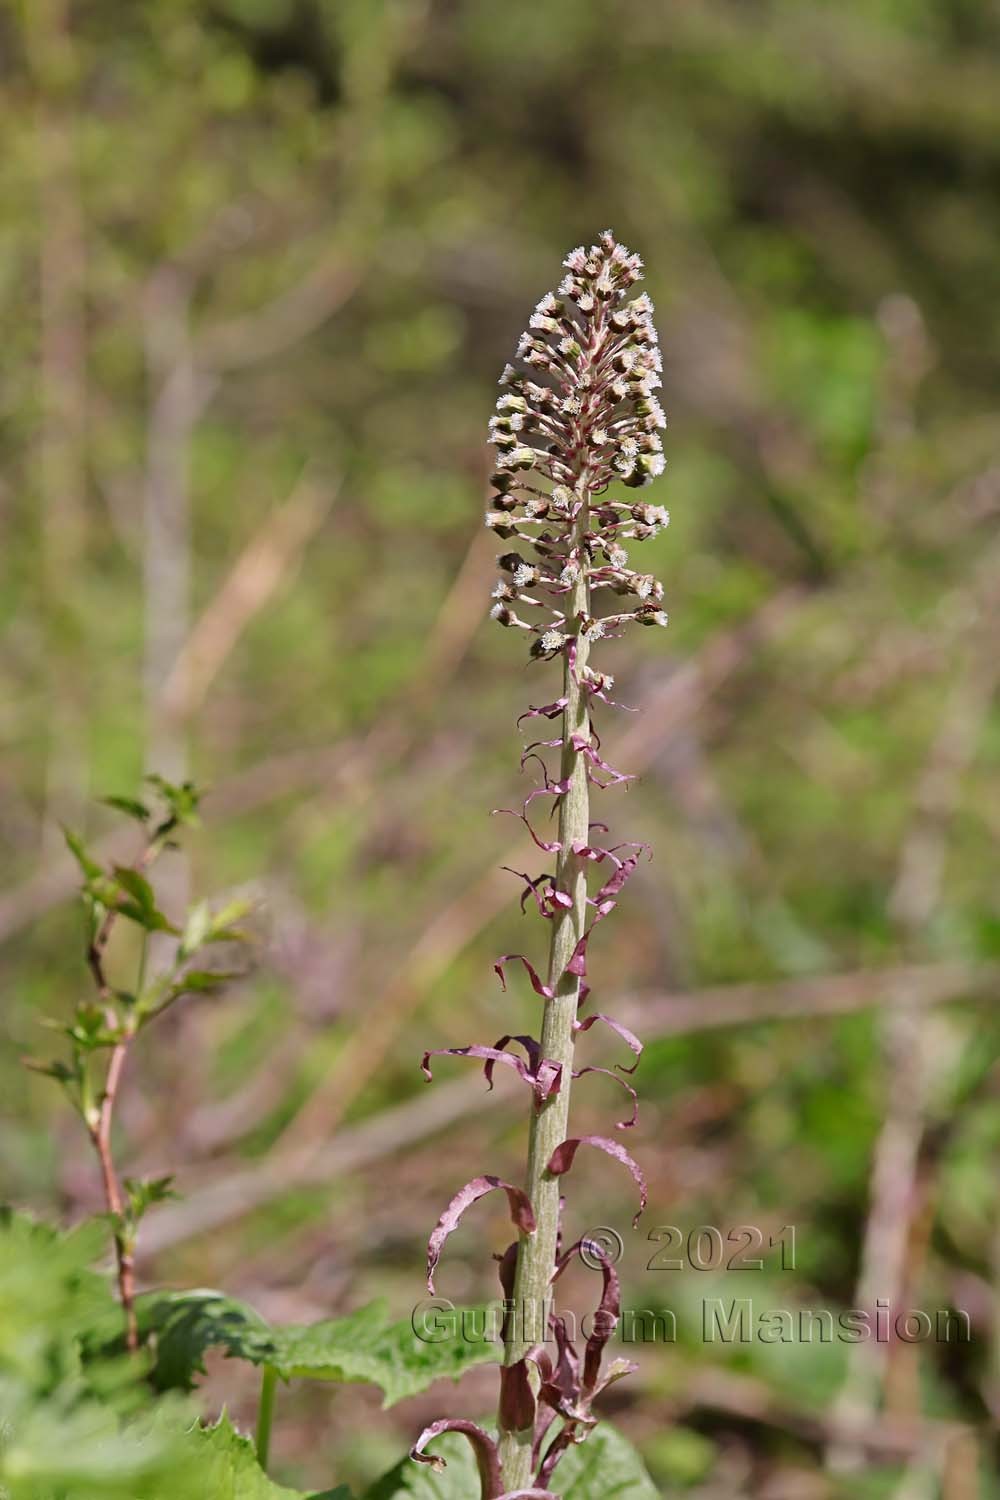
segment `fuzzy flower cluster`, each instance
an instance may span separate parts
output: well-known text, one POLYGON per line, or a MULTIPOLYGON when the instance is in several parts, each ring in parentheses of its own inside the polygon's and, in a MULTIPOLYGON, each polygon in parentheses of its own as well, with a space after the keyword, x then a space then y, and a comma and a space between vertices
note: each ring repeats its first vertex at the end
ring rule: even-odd
POLYGON ((613 480, 638 490, 664 471, 660 434, 666 420, 659 399, 662 364, 649 296, 633 293, 643 264, 606 230, 589 250, 578 246, 565 259, 567 273, 556 292, 541 298, 519 343, 516 355, 526 369, 507 364, 489 434, 497 456, 486 526, 503 539, 515 538, 528 552, 510 551, 497 559, 504 576, 495 588, 492 615, 500 624, 533 634, 532 656, 550 658, 563 651, 578 630, 593 640, 616 632, 628 622, 666 625, 661 582, 632 568, 626 543, 651 538, 670 520, 663 506, 607 495, 613 480), (622 603, 601 616, 579 618, 571 603, 581 577, 587 580, 592 600, 601 589, 622 603))

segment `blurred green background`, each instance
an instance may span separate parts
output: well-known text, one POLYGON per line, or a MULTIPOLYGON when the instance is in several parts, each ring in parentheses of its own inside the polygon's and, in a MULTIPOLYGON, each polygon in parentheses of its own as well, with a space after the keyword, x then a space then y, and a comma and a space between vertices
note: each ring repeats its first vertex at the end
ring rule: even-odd
MULTIPOLYGON (((258 895, 262 913, 256 974, 221 999, 189 1006, 143 1048, 125 1088, 121 1157, 128 1171, 175 1171, 184 1199, 149 1218, 143 1283, 221 1284, 281 1319, 317 1319, 384 1292, 401 1317, 422 1294, 423 1242, 443 1203, 472 1174, 521 1171, 525 1104, 514 1080, 489 1095, 458 1061, 422 1083, 419 1052, 533 1028, 538 1002, 520 981, 501 995, 489 969, 496 953, 546 943, 500 866, 541 869, 512 822, 488 814, 519 799, 517 713, 556 694, 553 676, 486 620, 495 549, 481 529, 489 461, 482 441, 500 368, 567 250, 607 226, 644 257, 664 348, 670 530, 643 552, 666 585, 672 628, 608 647, 604 660, 641 716, 605 716, 607 754, 642 779, 606 800, 614 831, 656 848, 592 947, 595 1000, 648 1037, 634 1150, 650 1176, 651 1206, 639 1231, 613 1165, 583 1159, 570 1184, 567 1231, 618 1227, 627 1303, 677 1311, 677 1343, 640 1351, 641 1371, 608 1401, 668 1495, 992 1495, 1000 1385, 1000 1228, 997 1190, 1000 927, 994 848, 1000 822, 997 618, 1000 599, 1000 8, 995 0, 548 0, 30 0, 0 8, 2 91, 2 766, 3 1197, 70 1222, 100 1206, 88 1152, 54 1090, 19 1066, 44 1014, 65 1014, 86 978, 60 820, 131 847, 92 798, 133 791, 144 769, 209 785, 204 830, 164 873, 166 906, 221 888, 258 895), (792 1309, 892 1304, 969 1312, 969 1345, 706 1344, 699 1304, 713 1295, 792 1309), (764 1271, 646 1270, 658 1225, 761 1228, 764 1271), (834 1417, 860 1410, 861 1438, 838 1452, 834 1417), (794 1270, 766 1242, 795 1225, 794 1270)), ((374 1394, 301 1388, 281 1400, 275 1454, 288 1482, 370 1481, 429 1418, 487 1409, 496 1378, 488 1369, 382 1416, 374 1394)), ((456 1300, 493 1295, 503 1216, 483 1205, 448 1246, 439 1289, 456 1300)), ((619 1097, 593 1078, 576 1095, 580 1127, 606 1129, 619 1097)), ((203 1400, 251 1410, 238 1367, 215 1362, 203 1400)), ((613 1041, 589 1035, 588 1061, 616 1061, 613 1041)))

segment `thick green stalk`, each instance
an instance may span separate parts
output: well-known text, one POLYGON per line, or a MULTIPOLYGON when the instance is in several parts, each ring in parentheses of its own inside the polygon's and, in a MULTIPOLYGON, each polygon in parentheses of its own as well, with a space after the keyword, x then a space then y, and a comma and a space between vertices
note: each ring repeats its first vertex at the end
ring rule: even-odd
POLYGON ((261 1469, 266 1470, 268 1465, 277 1381, 277 1372, 272 1366, 264 1364, 262 1372, 256 1431, 256 1456, 261 1469))
MULTIPOLYGON (((541 1056, 562 1064, 561 1086, 531 1117, 526 1190, 534 1208, 537 1227, 534 1234, 521 1237, 515 1283, 514 1306, 504 1363, 515 1364, 533 1344, 545 1340, 558 1233, 561 1181, 546 1170, 554 1151, 567 1136, 575 1037, 574 1027, 580 1000, 581 980, 565 970, 586 925, 587 863, 573 852, 573 846, 589 842, 589 791, 585 756, 571 746, 574 735, 589 739, 589 703, 578 682, 587 660, 589 641, 577 631, 575 674, 567 656, 564 673, 563 741, 560 778, 569 785, 560 802, 558 836, 561 845, 556 864, 556 887, 573 895, 573 907, 554 918, 547 980, 555 995, 545 1002, 541 1039, 541 1056)), ((500 1432, 500 1452, 505 1490, 528 1488, 532 1477, 532 1429, 500 1432)), ((571 622, 589 614, 589 588, 586 569, 582 568, 567 614, 571 622)), ((573 534, 577 540, 589 523, 585 506, 573 534)))

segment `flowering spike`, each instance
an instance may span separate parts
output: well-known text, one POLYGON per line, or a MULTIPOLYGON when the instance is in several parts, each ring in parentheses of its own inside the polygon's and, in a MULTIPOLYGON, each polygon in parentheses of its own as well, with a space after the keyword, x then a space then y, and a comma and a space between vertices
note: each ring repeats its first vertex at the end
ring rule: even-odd
MULTIPOLYGON (((497 451, 494 487, 486 524, 503 537, 516 537, 526 550, 502 554, 498 566, 511 577, 493 614, 504 625, 516 624, 534 636, 531 656, 545 659, 574 649, 574 635, 563 605, 585 573, 592 593, 634 598, 634 607, 602 616, 589 614, 581 623, 585 640, 598 640, 630 622, 666 624, 662 585, 651 575, 632 570, 623 541, 649 539, 670 521, 665 508, 607 495, 615 481, 631 489, 648 485, 665 468, 660 433, 666 422, 658 398, 662 367, 650 298, 632 294, 642 263, 606 233, 588 252, 567 257, 568 272, 556 294, 549 293, 539 303, 516 350, 528 372, 506 368, 488 439, 497 451), (505 594, 521 600, 525 588, 533 588, 532 605, 552 601, 547 616, 529 623, 514 616, 505 594), (590 509, 585 528, 578 525, 584 508, 590 509)), ((528 712, 554 717, 560 704, 528 712)), ((605 685, 592 682, 599 694, 605 685)))
POLYGON ((636 1123, 636 1094, 619 1073, 634 1071, 643 1046, 629 1029, 601 1012, 581 1018, 587 995, 587 948, 595 927, 612 913, 645 845, 600 843, 608 828, 590 819, 591 788, 603 791, 633 780, 606 760, 593 716, 598 704, 616 709, 613 678, 590 663, 598 642, 622 635, 629 625, 667 625, 663 585, 629 559, 633 545, 656 536, 669 522, 667 510, 634 494, 663 472, 660 356, 649 297, 636 291, 643 263, 605 230, 593 245, 570 251, 560 286, 540 299, 517 346, 516 362, 505 366, 488 436, 496 454, 486 526, 503 541, 490 614, 504 627, 527 635, 531 660, 562 662, 561 692, 522 713, 518 721, 556 720, 549 737, 525 744, 520 768, 540 767, 540 781, 518 809, 497 809, 522 821, 536 848, 554 858, 554 870, 537 876, 519 871, 522 913, 531 901, 549 929, 549 957, 544 970, 523 953, 502 955, 494 967, 505 990, 507 965, 520 962, 542 1009, 538 1038, 502 1036, 495 1046, 439 1050, 482 1059, 488 1084, 502 1062, 530 1084, 535 1094, 525 1192, 493 1178, 477 1178, 453 1199, 432 1235, 428 1258, 429 1286, 442 1245, 467 1206, 496 1186, 506 1189, 520 1237, 498 1260, 505 1303, 498 1451, 500 1488, 482 1492, 508 1500, 549 1496, 549 1482, 562 1454, 593 1428, 592 1398, 632 1366, 616 1360, 602 1378, 599 1366, 619 1313, 618 1279, 605 1257, 602 1302, 581 1362, 561 1315, 548 1314, 558 1359, 525 1335, 548 1307, 552 1284, 576 1249, 561 1252, 562 1182, 581 1145, 595 1146, 627 1167, 647 1201, 643 1174, 624 1147, 604 1136, 572 1136, 568 1123, 572 1080, 592 1072, 614 1078, 633 1101, 632 1117, 617 1121, 620 1130, 636 1123), (635 1054, 632 1068, 573 1067, 576 1037, 600 1021, 635 1054), (550 799, 558 833, 543 838, 528 816, 540 798, 550 799), (592 895, 587 883, 595 866, 610 872, 592 895), (514 1040, 525 1048, 526 1063, 506 1051, 514 1040))

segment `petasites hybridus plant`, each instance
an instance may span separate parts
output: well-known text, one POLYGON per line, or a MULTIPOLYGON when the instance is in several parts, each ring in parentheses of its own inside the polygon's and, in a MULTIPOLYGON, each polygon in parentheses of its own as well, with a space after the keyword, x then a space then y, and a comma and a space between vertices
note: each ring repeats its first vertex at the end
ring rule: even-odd
MULTIPOLYGON (((544 979, 525 954, 506 955, 495 965, 502 984, 508 964, 519 961, 543 1005, 539 1037, 503 1035, 496 1043, 440 1050, 483 1060, 488 1081, 499 1062, 512 1068, 531 1088, 532 1108, 526 1181, 523 1187, 486 1175, 472 1180, 453 1198, 429 1239, 429 1288, 444 1241, 468 1206, 495 1188, 505 1191, 520 1238, 499 1258, 506 1312, 497 1441, 472 1422, 443 1420, 424 1430, 411 1456, 441 1466, 425 1447, 442 1432, 459 1431, 475 1447, 484 1500, 546 1495, 559 1458, 593 1428, 592 1401, 606 1386, 635 1367, 622 1359, 600 1368, 620 1311, 619 1279, 608 1257, 594 1244, 561 1247, 561 1185, 581 1146, 598 1148, 624 1164, 639 1185, 641 1213, 646 1191, 641 1170, 617 1139, 570 1135, 570 1083, 583 1074, 613 1070, 573 1067, 576 1035, 602 1021, 631 1049, 633 1072, 642 1046, 629 1030, 604 1014, 587 1010, 587 947, 593 928, 611 912, 645 845, 610 843, 604 824, 590 820, 590 791, 630 780, 603 760, 594 723, 595 704, 612 705, 613 679, 590 664, 592 646, 632 624, 666 625, 660 582, 630 566, 628 544, 653 537, 669 520, 664 508, 608 490, 615 482, 636 490, 660 475, 664 466, 659 430, 666 424, 656 393, 662 369, 649 296, 633 293, 643 265, 606 231, 595 245, 570 252, 558 291, 541 299, 517 348, 521 368, 507 365, 489 435, 498 453, 487 527, 519 546, 498 558, 503 577, 494 592, 493 618, 531 636, 530 657, 562 665, 562 695, 520 717, 557 722, 559 734, 527 745, 521 760, 541 766, 542 782, 519 811, 537 848, 554 857, 555 872, 521 877, 538 913, 551 925, 548 970, 544 979), (553 1284, 580 1249, 603 1277, 602 1298, 581 1358, 553 1304, 553 1284), (558 813, 557 838, 543 838, 532 824, 532 805, 549 799, 558 813), (544 752, 559 752, 558 775, 551 774, 544 752)), ((633 1100, 631 1117, 618 1122, 621 1130, 634 1124, 634 1090, 614 1072, 633 1100)))

